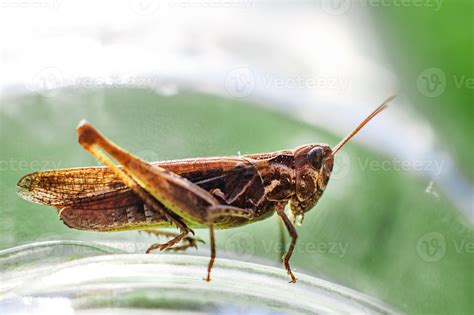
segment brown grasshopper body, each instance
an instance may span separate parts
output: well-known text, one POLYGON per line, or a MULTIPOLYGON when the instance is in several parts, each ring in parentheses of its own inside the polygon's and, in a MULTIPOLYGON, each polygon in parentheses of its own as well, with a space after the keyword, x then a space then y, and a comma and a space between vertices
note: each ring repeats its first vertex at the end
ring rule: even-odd
MULTIPOLYGON (((313 172, 314 168, 310 163, 320 163, 324 150, 331 151, 327 145, 305 145, 293 151, 287 150, 266 154, 259 154, 236 157, 220 157, 158 162, 151 163, 179 175, 204 189, 217 198, 221 204, 252 210, 252 216, 248 218, 227 216, 217 217, 213 227, 220 228, 231 228, 267 218, 273 214, 277 208, 284 208, 290 199, 294 215, 302 215, 306 209, 311 209, 321 195, 329 179, 333 158, 327 159, 325 168, 321 176, 307 176, 305 172, 313 172), (310 162, 308 156, 315 158, 310 162), (312 155, 307 154, 313 149, 312 155)), ((61 210, 60 217, 70 228, 88 230, 112 231, 158 227, 169 227, 170 223, 166 218, 148 208, 141 198, 116 177, 110 169, 105 167, 90 167, 37 172, 25 176, 18 182, 19 192, 24 198, 37 203, 52 205, 61 210), (32 190, 37 194, 30 194, 32 190)), ((191 228, 204 228, 208 226, 184 219, 185 223, 191 228)))
POLYGON ((68 227, 85 230, 114 231, 136 229, 144 229, 152 233, 171 236, 171 233, 150 231, 151 228, 177 226, 181 232, 165 244, 153 244, 147 252, 156 249, 183 249, 196 244, 187 234, 194 228, 209 228, 211 237, 211 259, 206 280, 210 280, 210 272, 215 258, 214 228, 232 228, 266 219, 276 212, 287 229, 292 239, 288 252, 283 257, 285 267, 293 283, 296 279, 289 265, 289 260, 296 243, 297 235, 294 225, 289 219, 284 210, 289 201, 294 219, 314 207, 327 185, 332 171, 335 153, 373 117, 385 107, 390 98, 378 108, 333 150, 325 144, 308 144, 295 149, 262 154, 256 154, 233 157, 215 157, 148 163, 132 155, 111 142, 86 122, 79 124, 78 131, 80 144, 108 167, 89 167, 35 172, 22 177, 17 185, 20 196, 27 200, 56 207, 60 218, 68 227), (188 246, 176 246, 181 240, 188 240, 188 246), (118 167, 110 160, 109 156, 118 162, 118 167), (104 154, 99 148, 109 155, 104 154))

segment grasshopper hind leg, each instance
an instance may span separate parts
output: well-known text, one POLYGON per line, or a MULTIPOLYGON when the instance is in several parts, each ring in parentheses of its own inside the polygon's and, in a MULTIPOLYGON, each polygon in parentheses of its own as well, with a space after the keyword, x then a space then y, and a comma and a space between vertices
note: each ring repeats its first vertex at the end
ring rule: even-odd
POLYGON ((109 157, 99 150, 98 151, 97 146, 102 147, 111 147, 115 158, 119 158, 123 160, 129 161, 131 158, 130 154, 116 146, 95 130, 92 126, 85 122, 81 122, 78 127, 77 130, 79 137, 79 142, 84 149, 105 165, 109 167, 112 171, 122 182, 136 193, 143 201, 147 205, 160 214, 165 217, 167 221, 177 226, 182 232, 187 234, 188 232, 195 233, 175 214, 167 209, 134 179, 129 172, 126 167, 120 168, 113 163, 109 157))
POLYGON ((251 219, 255 214, 252 209, 247 209, 230 206, 222 205, 218 205, 216 206, 212 206, 208 208, 208 214, 210 237, 210 241, 211 255, 210 260, 208 264, 207 277, 203 279, 208 282, 211 281, 211 273, 214 262, 216 257, 216 253, 214 231, 214 222, 223 216, 229 217, 251 219))
POLYGON ((210 239, 211 255, 209 263, 208 262, 207 277, 203 279, 208 282, 211 281, 211 272, 216 256, 215 242, 214 233, 214 228, 213 224, 210 224, 209 228, 210 234, 210 239))
POLYGON ((278 220, 278 224, 279 242, 280 247, 279 245, 280 252, 279 250, 279 256, 278 258, 280 261, 285 254, 286 243, 285 234, 285 227, 284 222, 282 218, 278 216, 276 216, 276 219, 278 220))

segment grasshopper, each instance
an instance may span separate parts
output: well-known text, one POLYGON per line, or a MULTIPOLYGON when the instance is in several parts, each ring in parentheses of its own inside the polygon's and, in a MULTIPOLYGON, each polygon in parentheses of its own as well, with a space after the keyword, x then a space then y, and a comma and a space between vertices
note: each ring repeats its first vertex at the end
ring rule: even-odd
POLYGON ((22 176, 17 185, 19 195, 26 200, 56 207, 60 219, 70 228, 99 231, 114 231, 138 229, 150 233, 172 237, 166 243, 152 244, 145 253, 155 250, 183 250, 191 246, 196 247, 196 239, 188 234, 194 234, 193 228, 208 228, 210 232, 210 259, 205 280, 211 281, 211 271, 216 255, 214 229, 233 228, 266 219, 276 213, 291 237, 291 243, 282 258, 284 266, 292 282, 296 280, 289 263, 297 241, 297 232, 295 228, 295 218, 303 218, 304 214, 315 206, 327 186, 333 167, 335 154, 367 123, 386 107, 394 95, 385 101, 368 116, 332 150, 327 144, 309 144, 300 146, 295 149, 233 157, 215 157, 153 162, 146 162, 114 144, 84 120, 77 126, 78 140, 83 148, 106 166, 41 171, 22 176), (179 234, 154 229, 178 227, 179 234), (289 202, 293 220, 284 211, 289 202))

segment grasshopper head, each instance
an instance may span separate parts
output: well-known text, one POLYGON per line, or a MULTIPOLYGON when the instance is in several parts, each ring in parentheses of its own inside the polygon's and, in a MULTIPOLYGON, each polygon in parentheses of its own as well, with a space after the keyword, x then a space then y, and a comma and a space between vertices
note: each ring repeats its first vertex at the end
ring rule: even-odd
POLYGON ((322 144, 311 144, 298 147, 294 152, 295 162, 296 182, 295 193, 291 200, 291 209, 294 216, 301 216, 301 220, 304 213, 308 211, 315 206, 327 185, 333 167, 335 154, 373 118, 385 109, 387 105, 395 96, 395 94, 387 99, 361 122, 355 129, 351 132, 332 149, 328 145, 322 144))
POLYGON ((298 147, 295 151, 295 162, 296 182, 295 193, 291 202, 291 208, 294 215, 300 215, 314 207, 328 183, 333 167, 334 160, 331 148, 327 145, 323 144, 311 144, 298 147))

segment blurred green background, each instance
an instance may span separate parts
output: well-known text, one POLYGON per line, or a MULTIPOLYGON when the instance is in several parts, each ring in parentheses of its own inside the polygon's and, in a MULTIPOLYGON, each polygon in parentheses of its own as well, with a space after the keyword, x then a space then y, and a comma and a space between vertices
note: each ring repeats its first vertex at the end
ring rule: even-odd
POLYGON ((423 1, 419 3, 430 4, 436 7, 435 3, 440 3, 440 10, 425 7, 406 6, 383 8, 372 8, 371 12, 378 26, 377 31, 387 54, 395 65, 401 78, 401 84, 403 88, 413 99, 416 106, 416 110, 425 115, 436 129, 439 142, 446 146, 457 160, 457 165, 471 181, 474 180, 474 155, 473 142, 474 126, 472 122, 474 115, 474 65, 473 61, 474 51, 474 25, 472 21, 472 13, 474 9, 474 1, 466 0, 457 0, 453 1, 423 1), (441 75, 440 80, 445 82, 445 86, 434 82, 430 82, 432 93, 425 90, 425 84, 416 80, 424 74, 434 74, 435 69, 439 69, 441 75))
MULTIPOLYGON (((132 152, 148 160, 160 160, 219 155, 232 155, 271 151, 293 147, 310 142, 336 144, 340 138, 278 112, 269 111, 249 103, 209 95, 183 92, 173 96, 162 96, 137 89, 66 90, 52 96, 34 95, 3 99, 0 114, 0 173, 0 249, 34 241, 59 238, 96 241, 111 240, 131 240, 152 242, 152 238, 132 231, 106 234, 71 230, 64 226, 52 209, 21 200, 15 193, 15 184, 22 175, 41 169, 99 165, 77 143, 74 127, 80 119, 86 118, 113 140, 132 152)), ((473 228, 436 185, 414 173, 392 170, 385 171, 361 166, 365 162, 386 160, 392 158, 369 150, 353 142, 347 146, 339 159, 327 190, 315 209, 308 213, 303 226, 298 228, 300 239, 292 261, 295 271, 315 275, 375 296, 406 314, 474 314, 474 287, 473 228)), ((443 1, 441 10, 404 6, 370 7, 371 12, 377 26, 376 31, 402 83, 403 92, 416 104, 414 110, 424 116, 433 127, 439 140, 456 160, 456 166, 472 182, 474 178, 473 155, 473 98, 471 81, 473 77, 473 46, 472 1, 443 1), (425 71, 433 68, 441 69, 447 87, 427 92, 418 81, 425 71)), ((217 232, 218 254, 223 252, 232 258, 252 261, 262 259, 266 263, 279 264, 278 233, 276 220, 272 219, 238 229, 217 232)), ((199 231, 198 235, 206 240, 207 231, 199 231)))

